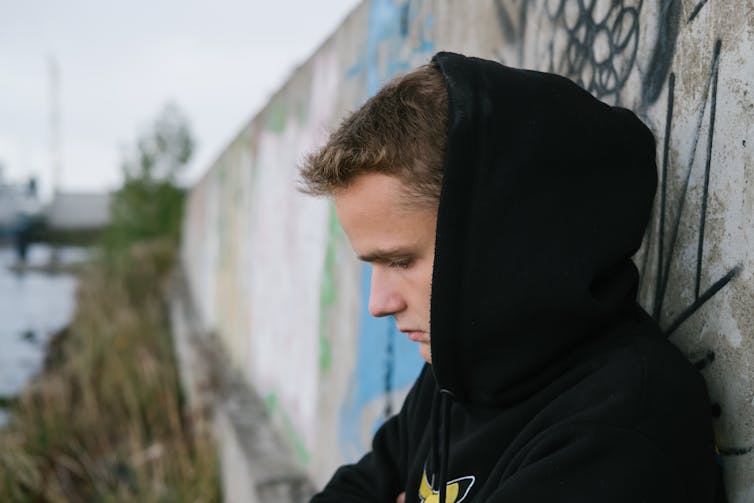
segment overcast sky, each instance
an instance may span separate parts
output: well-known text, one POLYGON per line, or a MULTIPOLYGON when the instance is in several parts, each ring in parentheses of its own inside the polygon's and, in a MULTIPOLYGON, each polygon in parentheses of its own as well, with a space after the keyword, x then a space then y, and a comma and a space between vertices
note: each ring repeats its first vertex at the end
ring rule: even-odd
POLYGON ((0 161, 4 166, 5 178, 19 181, 36 174, 46 194, 51 188, 50 121, 50 60, 54 58, 60 70, 62 186, 65 190, 101 190, 115 188, 120 180, 120 164, 123 148, 129 146, 168 101, 180 104, 191 123, 198 145, 186 179, 195 180, 237 132, 285 80, 295 66, 305 61, 357 4, 360 0, 249 0, 245 1, 133 0, 126 2, 70 0, 0 0, 0 161))

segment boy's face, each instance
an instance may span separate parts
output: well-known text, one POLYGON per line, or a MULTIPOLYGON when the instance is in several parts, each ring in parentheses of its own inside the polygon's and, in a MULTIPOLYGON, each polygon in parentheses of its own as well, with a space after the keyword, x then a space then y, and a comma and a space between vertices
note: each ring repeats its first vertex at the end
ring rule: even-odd
POLYGON ((377 317, 393 315, 399 330, 419 344, 419 351, 424 360, 431 364, 430 337, 430 301, 437 213, 437 208, 418 203, 412 204, 402 182, 395 177, 378 173, 368 173, 358 176, 348 187, 335 191, 334 198, 338 218, 349 239, 351 245, 360 259, 372 265, 369 310, 372 315, 377 317))

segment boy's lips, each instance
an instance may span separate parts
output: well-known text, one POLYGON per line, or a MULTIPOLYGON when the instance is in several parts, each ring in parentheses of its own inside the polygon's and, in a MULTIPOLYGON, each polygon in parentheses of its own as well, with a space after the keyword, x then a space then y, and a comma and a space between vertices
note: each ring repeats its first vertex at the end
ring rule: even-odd
POLYGON ((413 330, 409 329, 410 330, 401 330, 401 332, 405 333, 408 337, 412 341, 421 343, 428 342, 428 340, 426 332, 417 330, 413 330))

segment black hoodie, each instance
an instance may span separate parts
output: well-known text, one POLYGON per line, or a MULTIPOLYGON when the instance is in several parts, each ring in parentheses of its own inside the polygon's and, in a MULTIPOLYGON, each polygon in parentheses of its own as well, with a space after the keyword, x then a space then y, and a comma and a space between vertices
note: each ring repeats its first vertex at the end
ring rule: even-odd
POLYGON ((636 302, 638 275, 631 258, 640 245, 649 217, 656 185, 655 144, 651 132, 629 111, 603 104, 564 77, 509 68, 494 62, 441 52, 432 59, 445 76, 449 97, 449 125, 437 224, 431 305, 432 366, 426 365, 399 412, 376 433, 372 451, 356 464, 340 468, 314 502, 392 502, 405 490, 407 502, 439 502, 443 492, 447 502, 712 502, 724 499, 714 449, 709 404, 704 381, 636 302))

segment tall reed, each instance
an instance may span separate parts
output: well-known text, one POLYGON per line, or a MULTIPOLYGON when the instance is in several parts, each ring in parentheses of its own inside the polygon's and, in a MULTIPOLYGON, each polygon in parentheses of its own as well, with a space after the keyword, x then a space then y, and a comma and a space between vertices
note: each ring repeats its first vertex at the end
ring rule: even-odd
POLYGON ((82 272, 77 295, 77 309, 73 321, 53 347, 46 370, 31 383, 11 408, 10 422, 0 432, 0 501, 207 502, 220 501, 217 458, 208 432, 197 430, 183 412, 182 398, 171 342, 169 320, 163 294, 165 281, 172 265, 176 248, 174 239, 158 239, 130 246, 127 252, 96 261, 82 272))

